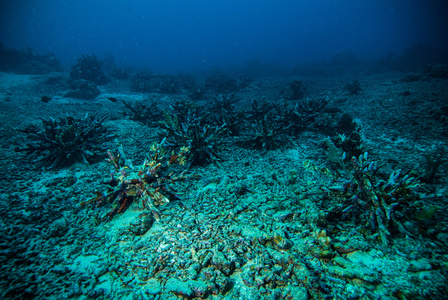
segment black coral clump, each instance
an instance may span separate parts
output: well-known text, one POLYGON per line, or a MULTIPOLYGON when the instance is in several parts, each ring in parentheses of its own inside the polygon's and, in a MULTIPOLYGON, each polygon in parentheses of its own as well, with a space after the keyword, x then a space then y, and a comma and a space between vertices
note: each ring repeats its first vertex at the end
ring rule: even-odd
POLYGON ((68 115, 57 120, 51 118, 47 120, 42 119, 43 129, 32 125, 20 130, 27 135, 28 141, 24 147, 18 147, 14 150, 18 152, 25 152, 32 161, 38 163, 39 166, 46 166, 50 168, 57 168, 69 166, 77 162, 92 163, 99 153, 104 153, 107 149, 104 143, 110 140, 115 136, 102 124, 106 116, 98 118, 94 115, 87 114, 83 117, 78 119, 68 115))
POLYGON ((122 101, 125 106, 127 110, 125 114, 129 116, 130 119, 141 123, 149 126, 157 124, 160 121, 163 114, 161 110, 158 107, 156 102, 152 102, 148 105, 144 103, 140 102, 135 102, 133 105, 123 100, 122 101))
POLYGON ((355 80, 351 83, 347 83, 344 87, 345 90, 351 95, 357 95, 363 90, 359 81, 357 80, 355 80))
POLYGON ((284 146, 285 141, 284 136, 280 134, 281 128, 274 122, 270 116, 265 116, 260 122, 252 123, 246 123, 241 135, 244 140, 238 144, 242 146, 250 149, 254 149, 267 151, 279 148, 283 144, 284 146))
POLYGON ((70 80, 77 80, 82 79, 94 82, 96 84, 104 84, 108 81, 102 69, 102 62, 94 55, 83 55, 77 59, 77 63, 71 67, 70 76, 70 80))
POLYGON ((218 164, 223 160, 220 153, 223 148, 223 142, 222 137, 224 130, 224 125, 220 126, 207 125, 205 121, 205 116, 199 116, 189 111, 185 116, 165 113, 165 121, 160 123, 164 130, 165 136, 165 146, 174 149, 179 149, 184 146, 187 146, 188 150, 187 159, 192 166, 197 165, 206 165, 211 163, 218 164))

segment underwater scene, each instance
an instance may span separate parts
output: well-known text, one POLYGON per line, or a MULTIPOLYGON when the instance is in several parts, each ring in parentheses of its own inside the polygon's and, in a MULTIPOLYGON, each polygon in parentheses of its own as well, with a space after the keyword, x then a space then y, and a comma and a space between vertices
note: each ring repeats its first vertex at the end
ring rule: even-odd
POLYGON ((69 1, 46 0, 40 1, 0 1, 0 223, 0 299, 291 299, 448 299, 448 39, 448 3, 437 1, 227 1, 69 1))

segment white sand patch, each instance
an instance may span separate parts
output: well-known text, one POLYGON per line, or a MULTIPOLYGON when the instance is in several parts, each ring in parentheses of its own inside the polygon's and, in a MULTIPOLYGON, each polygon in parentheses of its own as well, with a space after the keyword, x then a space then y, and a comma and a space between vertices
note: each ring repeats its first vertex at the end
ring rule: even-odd
POLYGON ((107 223, 106 227, 108 232, 114 234, 119 234, 119 233, 121 229, 129 227, 130 223, 142 212, 139 208, 139 203, 133 202, 130 206, 124 213, 120 214, 116 214, 111 222, 107 223))
POLYGON ((79 272, 83 271, 86 272, 97 266, 97 262, 100 257, 95 255, 89 255, 83 256, 85 255, 79 255, 73 262, 73 263, 70 267, 74 272, 75 270, 79 272))

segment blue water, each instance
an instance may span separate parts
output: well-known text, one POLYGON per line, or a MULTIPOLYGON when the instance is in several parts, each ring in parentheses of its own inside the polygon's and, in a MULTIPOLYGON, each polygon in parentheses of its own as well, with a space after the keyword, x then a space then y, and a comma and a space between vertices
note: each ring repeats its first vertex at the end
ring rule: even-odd
POLYGON ((390 53, 400 54, 403 50, 417 43, 422 43, 445 50, 448 49, 448 22, 446 17, 448 10, 448 2, 413 0, 390 1, 328 0, 315 1, 285 0, 280 1, 254 0, 201 1, 197 0, 132 1, 114 0, 38 0, 2 0, 0 10, 0 40, 6 47, 19 48, 31 47, 38 53, 53 53, 65 65, 76 63, 76 58, 83 54, 95 54, 102 58, 111 54, 118 65, 145 67, 160 72, 170 72, 199 70, 216 66, 230 66, 243 64, 252 59, 283 64, 289 67, 296 64, 330 59, 336 53, 352 51, 359 57, 367 59, 378 59, 390 53))

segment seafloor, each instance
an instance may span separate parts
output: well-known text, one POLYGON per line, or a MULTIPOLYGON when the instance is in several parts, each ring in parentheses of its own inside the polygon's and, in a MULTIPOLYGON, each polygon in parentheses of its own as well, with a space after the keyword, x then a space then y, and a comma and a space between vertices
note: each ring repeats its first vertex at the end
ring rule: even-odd
MULTIPOLYGON (((64 91, 47 91, 42 83, 48 76, 1 74, 0 78, 1 149, 0 250, 0 294, 2 299, 263 299, 447 299, 448 236, 447 213, 448 164, 442 164, 431 182, 422 184, 416 189, 420 197, 411 205, 436 208, 429 216, 405 223, 409 236, 397 233, 389 237, 387 246, 380 243, 378 235, 365 224, 346 221, 329 224, 321 219, 329 200, 324 197, 328 183, 323 170, 329 166, 327 152, 321 141, 328 137, 317 132, 304 132, 289 146, 267 151, 246 149, 237 146, 228 137, 221 166, 193 167, 194 175, 183 184, 182 199, 160 207, 161 216, 143 236, 134 235, 132 227, 138 225, 141 210, 137 203, 108 222, 98 224, 92 215, 92 208, 79 208, 79 203, 93 197, 94 192, 109 175, 110 165, 105 160, 91 165, 79 163, 65 169, 53 170, 36 169, 22 154, 13 149, 28 142, 17 130, 32 124, 40 124, 40 118, 58 117, 66 113, 77 116, 95 112, 109 115, 105 125, 112 129, 130 157, 136 157, 135 164, 139 164, 152 143, 158 141, 158 130, 123 116, 124 106, 119 102, 111 102, 107 96, 132 102, 151 99, 162 106, 184 99, 185 95, 142 94, 130 92, 125 85, 117 81, 101 86, 102 94, 94 100, 63 98, 64 91), (40 100, 42 96, 51 93, 54 98, 46 104, 40 100)), ((448 137, 447 124, 448 82, 445 78, 403 82, 403 72, 356 76, 364 88, 358 95, 347 95, 343 85, 354 78, 328 77, 300 77, 308 86, 309 99, 327 97, 331 104, 352 115, 361 128, 363 143, 371 158, 381 164, 385 173, 401 170, 417 177, 425 171, 426 157, 437 153, 446 157, 448 137)), ((239 105, 249 105, 252 99, 276 99, 276 88, 298 78, 276 78, 257 79, 238 93, 239 105)))

